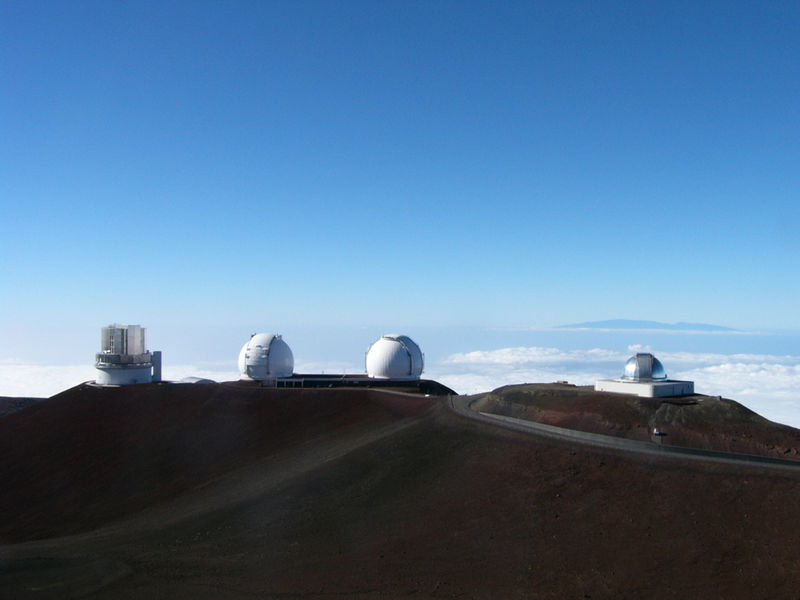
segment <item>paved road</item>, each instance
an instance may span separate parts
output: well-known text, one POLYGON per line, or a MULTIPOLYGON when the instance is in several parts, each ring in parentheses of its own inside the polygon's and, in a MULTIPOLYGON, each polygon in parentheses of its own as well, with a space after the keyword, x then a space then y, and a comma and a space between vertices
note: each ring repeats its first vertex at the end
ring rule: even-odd
POLYGON ((792 471, 800 473, 800 462, 753 455, 661 445, 634 440, 573 430, 506 416, 474 411, 469 406, 483 396, 477 396, 449 396, 447 404, 451 410, 464 417, 502 428, 559 440, 612 449, 663 456, 672 456, 690 459, 792 471))

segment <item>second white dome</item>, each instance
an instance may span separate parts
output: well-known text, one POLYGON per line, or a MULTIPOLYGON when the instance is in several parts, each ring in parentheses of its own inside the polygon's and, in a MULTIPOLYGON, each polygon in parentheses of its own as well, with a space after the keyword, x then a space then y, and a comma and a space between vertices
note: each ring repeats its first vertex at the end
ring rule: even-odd
POLYGON ((424 367, 424 357, 418 345, 408 336, 396 334, 388 334, 382 336, 371 345, 366 356, 366 369, 369 377, 381 379, 419 379, 424 367))

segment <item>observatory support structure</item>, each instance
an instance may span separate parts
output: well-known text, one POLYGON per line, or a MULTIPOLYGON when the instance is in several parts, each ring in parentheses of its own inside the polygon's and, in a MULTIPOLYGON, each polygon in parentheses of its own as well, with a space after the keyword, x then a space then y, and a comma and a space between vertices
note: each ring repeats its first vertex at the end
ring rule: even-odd
POLYGON ((152 363, 153 367, 152 376, 152 382, 158 382, 162 381, 162 351, 152 351, 152 363))

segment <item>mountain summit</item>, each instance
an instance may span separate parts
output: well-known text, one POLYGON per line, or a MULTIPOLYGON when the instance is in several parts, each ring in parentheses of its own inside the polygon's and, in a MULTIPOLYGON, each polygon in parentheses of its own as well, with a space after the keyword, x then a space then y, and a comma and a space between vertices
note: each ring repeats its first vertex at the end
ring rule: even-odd
POLYGON ((794 549, 800 536, 798 470, 621 450, 553 438, 517 429, 525 421, 646 443, 654 427, 663 428, 660 445, 684 444, 696 449, 727 450, 796 459, 800 445, 800 431, 766 421, 733 402, 702 396, 665 401, 604 394, 570 385, 547 384, 512 386, 479 397, 443 397, 370 388, 267 388, 249 381, 212 384, 147 384, 116 387, 79 386, 0 418, 0 596, 17 600, 137 599, 204 600, 385 598, 551 600, 567 598, 630 600, 642 598, 796 598, 800 583, 800 562, 794 549), (513 428, 476 410, 514 419, 513 428), (464 402, 477 419, 455 409, 464 402))
POLYGON ((594 321, 563 325, 557 326, 557 328, 586 329, 607 329, 630 330, 642 329, 655 330, 682 331, 732 332, 738 330, 713 324, 680 322, 676 323, 667 323, 645 320, 614 319, 612 320, 594 321))

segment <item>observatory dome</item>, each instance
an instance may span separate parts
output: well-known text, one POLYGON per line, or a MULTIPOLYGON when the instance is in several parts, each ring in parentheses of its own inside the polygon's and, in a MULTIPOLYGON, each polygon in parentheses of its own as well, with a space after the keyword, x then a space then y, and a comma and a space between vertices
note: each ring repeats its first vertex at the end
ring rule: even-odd
POLYGON ((628 381, 667 380, 667 375, 661 362, 651 354, 647 353, 638 353, 626 362, 622 379, 628 381))
POLYGON ((101 351, 95 355, 96 360, 95 364, 98 374, 95 383, 102 385, 123 385, 147 383, 154 381, 161 381, 161 351, 155 351, 151 352, 147 349, 145 328, 138 325, 112 324, 101 329, 101 351))
POLYGON ((252 334, 250 339, 241 349, 238 360, 240 379, 245 380, 260 380, 289 377, 293 374, 294 360, 292 352, 290 348, 280 335, 268 333, 252 334))
POLYGON ((371 345, 366 355, 366 369, 369 377, 381 379, 405 379, 410 380, 419 379, 424 367, 424 357, 418 345, 410 338, 404 335, 388 334, 382 336, 371 345))

